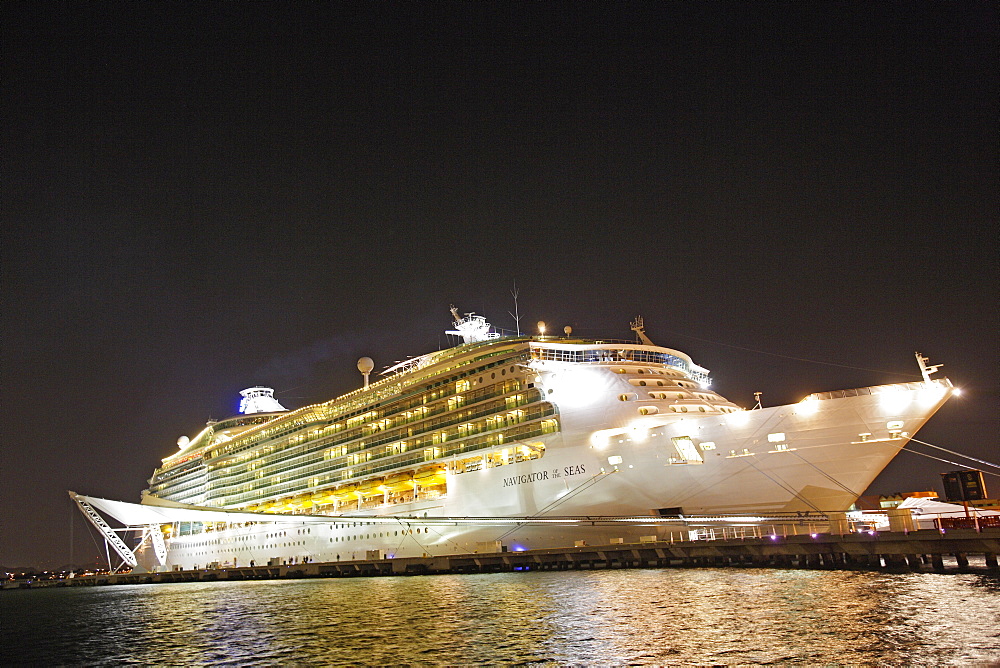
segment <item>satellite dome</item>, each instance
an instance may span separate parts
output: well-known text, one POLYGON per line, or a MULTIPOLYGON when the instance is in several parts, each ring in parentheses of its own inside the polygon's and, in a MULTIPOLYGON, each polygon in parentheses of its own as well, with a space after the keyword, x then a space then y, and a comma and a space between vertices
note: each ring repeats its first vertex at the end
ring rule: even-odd
POLYGON ((190 442, 189 436, 183 435, 176 440, 178 446, 182 449, 187 446, 190 442))
POLYGON ((363 357, 358 360, 357 365, 358 370, 363 374, 367 374, 371 372, 374 368, 374 364, 373 360, 369 357, 363 357))

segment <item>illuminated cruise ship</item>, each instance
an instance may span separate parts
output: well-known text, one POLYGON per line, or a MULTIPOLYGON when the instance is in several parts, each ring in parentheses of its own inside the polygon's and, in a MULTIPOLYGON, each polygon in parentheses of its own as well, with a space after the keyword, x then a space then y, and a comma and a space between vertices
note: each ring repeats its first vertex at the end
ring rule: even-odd
POLYGON ((479 315, 452 312, 461 345, 399 363, 369 385, 372 360, 361 358, 364 387, 323 403, 287 411, 265 386, 243 390, 240 416, 209 424, 192 438, 180 437, 178 447, 154 472, 140 505, 69 493, 126 564, 156 570, 297 563, 569 546, 580 540, 597 545, 662 536, 676 516, 835 512, 846 510, 952 392, 949 380, 930 378, 937 368, 917 354, 923 381, 812 394, 796 404, 745 410, 711 390, 708 372, 679 351, 652 344, 638 319, 633 325, 637 342, 577 339, 568 327, 564 336, 501 336, 479 315), (105 518, 114 518, 138 537, 131 548, 105 518))

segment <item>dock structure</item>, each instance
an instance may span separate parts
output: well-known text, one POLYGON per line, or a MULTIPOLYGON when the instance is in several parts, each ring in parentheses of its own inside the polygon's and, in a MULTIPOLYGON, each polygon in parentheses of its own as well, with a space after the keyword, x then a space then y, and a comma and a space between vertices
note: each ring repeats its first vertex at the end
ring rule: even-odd
POLYGON ((319 562, 174 571, 83 576, 61 582, 73 586, 231 580, 384 576, 491 572, 704 567, 842 569, 865 570, 955 572, 983 571, 1000 575, 997 557, 1000 552, 1000 528, 938 530, 932 529, 903 532, 869 532, 845 534, 778 535, 710 540, 654 541, 593 546, 586 545, 515 552, 501 551, 446 555, 319 562), (976 563, 970 566, 970 556, 976 563))

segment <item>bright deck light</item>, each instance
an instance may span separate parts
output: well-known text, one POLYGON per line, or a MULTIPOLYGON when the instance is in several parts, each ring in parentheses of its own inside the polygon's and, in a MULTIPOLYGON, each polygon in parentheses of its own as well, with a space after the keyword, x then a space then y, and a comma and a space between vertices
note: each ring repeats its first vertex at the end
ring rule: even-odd
POLYGON ((751 411, 741 410, 726 415, 725 420, 734 426, 742 426, 748 424, 750 417, 749 412, 751 411))
POLYGON ((896 386, 887 386, 879 394, 879 403, 883 409, 892 413, 898 413, 905 409, 912 399, 912 394, 896 386))
POLYGON ((802 400, 796 407, 795 412, 798 414, 807 416, 815 414, 819 409, 820 400, 811 397, 802 400))
POLYGON ((588 368, 575 368, 548 375, 542 380, 550 394, 551 400, 562 408, 578 408, 587 406, 602 398, 606 390, 606 382, 599 370, 588 368))

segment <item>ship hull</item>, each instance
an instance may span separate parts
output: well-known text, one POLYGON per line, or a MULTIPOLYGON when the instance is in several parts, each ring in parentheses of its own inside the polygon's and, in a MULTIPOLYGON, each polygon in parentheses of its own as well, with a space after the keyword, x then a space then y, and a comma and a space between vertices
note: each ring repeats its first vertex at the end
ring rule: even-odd
POLYGON ((448 475, 446 497, 365 509, 340 508, 335 515, 260 515, 260 521, 235 523, 214 531, 184 535, 184 525, 168 540, 166 562, 155 559, 151 547, 141 546, 136 555, 152 570, 296 563, 361 559, 377 555, 397 557, 511 549, 518 550, 569 546, 578 541, 597 544, 681 535, 687 523, 662 519, 671 515, 801 514, 815 517, 846 510, 947 398, 949 391, 944 383, 913 383, 894 392, 845 394, 810 402, 727 414, 677 419, 654 415, 635 419, 634 407, 565 406, 561 410, 563 430, 546 438, 545 457, 448 475))

